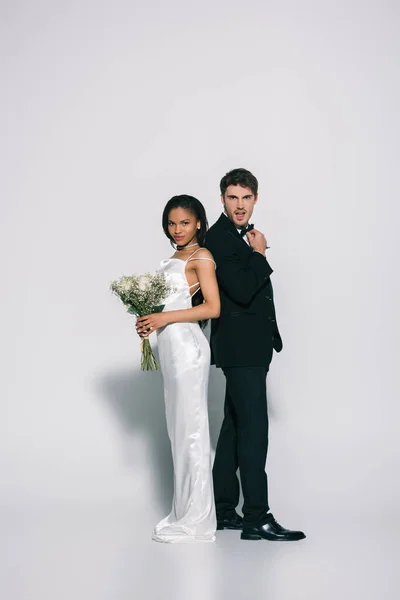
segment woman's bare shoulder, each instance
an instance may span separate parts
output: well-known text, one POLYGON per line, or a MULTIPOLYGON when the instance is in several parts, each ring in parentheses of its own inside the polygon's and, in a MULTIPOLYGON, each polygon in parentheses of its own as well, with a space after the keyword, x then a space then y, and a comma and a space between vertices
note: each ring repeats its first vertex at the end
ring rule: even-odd
POLYGON ((203 247, 198 250, 193 258, 195 259, 198 258, 206 258, 211 260, 214 261, 214 258, 211 252, 206 248, 203 247))

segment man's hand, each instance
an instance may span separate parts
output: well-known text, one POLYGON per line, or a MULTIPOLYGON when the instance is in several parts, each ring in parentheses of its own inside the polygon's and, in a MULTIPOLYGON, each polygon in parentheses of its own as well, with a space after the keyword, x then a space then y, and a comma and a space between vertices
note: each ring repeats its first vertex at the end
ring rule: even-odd
POLYGON ((250 247, 255 251, 260 253, 265 256, 265 252, 267 247, 267 242, 264 234, 257 230, 253 229, 246 234, 249 242, 250 247))

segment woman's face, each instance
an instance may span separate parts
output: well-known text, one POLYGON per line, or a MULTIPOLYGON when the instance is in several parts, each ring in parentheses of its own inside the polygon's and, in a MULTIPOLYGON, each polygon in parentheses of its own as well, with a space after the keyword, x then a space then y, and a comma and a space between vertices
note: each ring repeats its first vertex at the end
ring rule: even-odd
POLYGON ((168 219, 168 232, 178 246, 185 246, 191 242, 194 243, 197 241, 197 232, 200 227, 200 221, 198 221, 193 213, 183 208, 175 208, 170 211, 168 219))

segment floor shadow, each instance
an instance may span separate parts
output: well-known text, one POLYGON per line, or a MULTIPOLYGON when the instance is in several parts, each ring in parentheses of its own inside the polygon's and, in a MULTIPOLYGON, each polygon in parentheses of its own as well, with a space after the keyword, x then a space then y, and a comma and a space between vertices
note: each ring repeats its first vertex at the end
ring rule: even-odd
POLYGON ((223 418, 225 394, 225 378, 221 369, 218 369, 213 365, 210 370, 209 390, 208 399, 208 409, 211 441, 212 449, 215 451, 216 446, 223 418))
MULTIPOLYGON (((165 515, 171 510, 173 491, 173 473, 170 443, 167 432, 163 396, 163 385, 161 371, 149 373, 133 368, 108 373, 98 379, 96 383, 100 396, 104 400, 112 415, 116 419, 121 431, 123 445, 129 449, 129 440, 138 435, 146 437, 149 454, 147 463, 153 480, 154 502, 165 515)), ((135 458, 128 453, 128 462, 134 468, 135 458)))
MULTIPOLYGON (((171 450, 166 425, 162 375, 160 371, 148 373, 133 368, 119 370, 104 374, 94 382, 100 397, 104 401, 112 416, 116 421, 121 433, 121 442, 129 466, 134 470, 136 457, 129 452, 129 443, 131 439, 139 435, 145 437, 149 451, 148 464, 153 483, 152 488, 154 492, 154 502, 162 512, 168 513, 171 507, 173 494, 173 472, 171 450)), ((221 370, 211 366, 208 402, 211 443, 214 452, 222 422, 225 391, 225 380, 221 370)))
MULTIPOLYGON (((95 384, 100 396, 104 401, 112 415, 116 420, 121 432, 123 449, 126 453, 129 465, 134 469, 136 458, 129 451, 129 442, 138 435, 146 437, 149 454, 147 462, 153 482, 154 497, 152 500, 163 513, 167 514, 171 508, 173 493, 173 470, 170 443, 167 433, 163 395, 163 384, 161 371, 146 373, 138 369, 131 368, 107 373, 96 380, 95 384)), ((217 369, 213 366, 210 371, 208 404, 211 444, 214 453, 222 423, 225 393, 225 378, 221 369, 217 369)))

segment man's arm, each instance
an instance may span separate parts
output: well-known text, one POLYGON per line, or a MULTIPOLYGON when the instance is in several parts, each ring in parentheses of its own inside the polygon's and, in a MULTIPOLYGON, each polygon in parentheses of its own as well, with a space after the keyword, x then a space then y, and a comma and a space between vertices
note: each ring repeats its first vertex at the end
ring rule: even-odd
POLYGON ((217 278, 219 283, 224 290, 235 302, 245 305, 249 303, 260 288, 268 279, 270 275, 273 271, 266 259, 260 252, 255 251, 250 254, 246 263, 239 257, 235 250, 234 246, 228 236, 224 236, 223 243, 220 238, 216 244, 212 238, 206 239, 206 246, 213 255, 217 265, 217 278))

